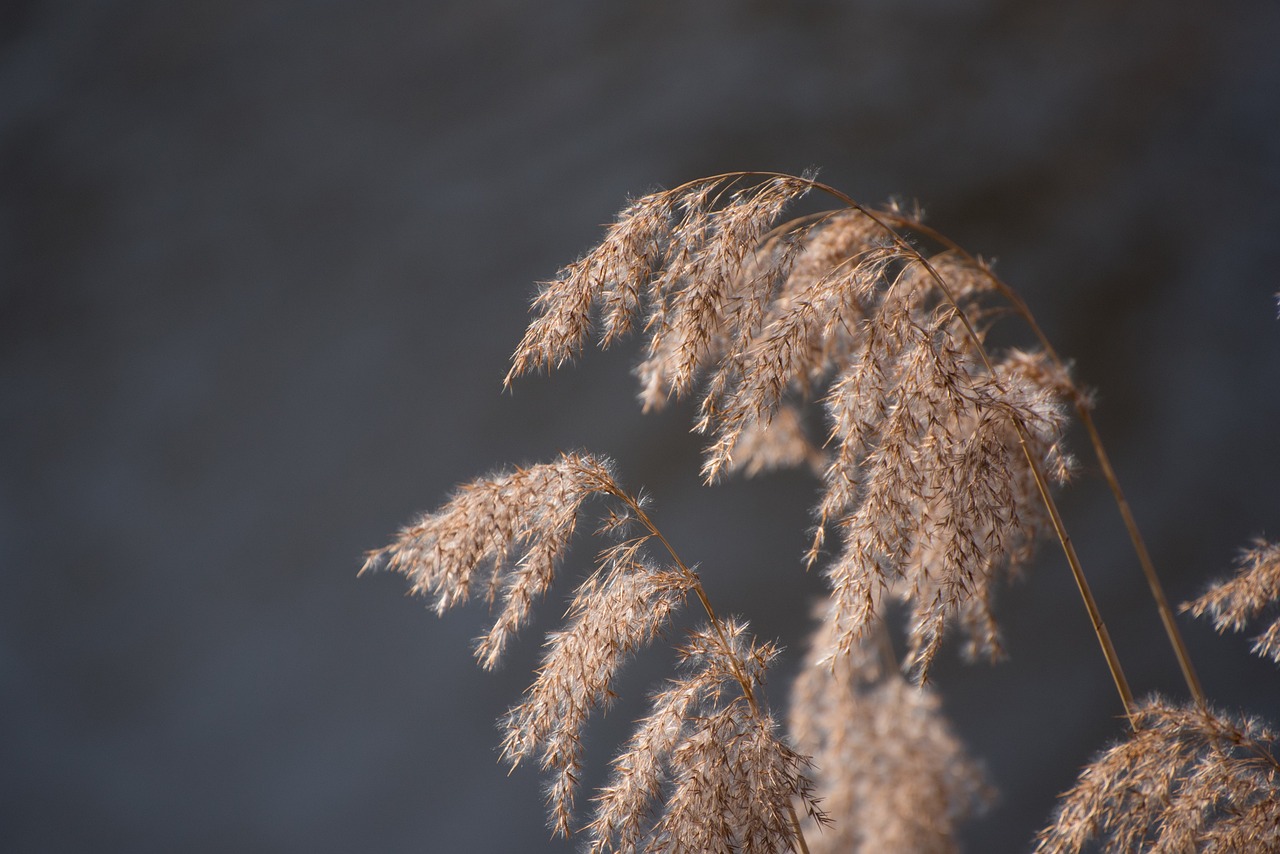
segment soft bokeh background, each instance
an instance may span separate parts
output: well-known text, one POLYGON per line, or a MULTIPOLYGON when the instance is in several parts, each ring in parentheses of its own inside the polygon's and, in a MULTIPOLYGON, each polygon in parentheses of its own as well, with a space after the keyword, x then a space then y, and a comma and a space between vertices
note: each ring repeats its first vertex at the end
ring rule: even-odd
MULTIPOLYGON (((481 610, 434 619, 395 576, 354 577, 363 553, 474 474, 580 445, 617 457, 627 483, 653 492, 658 520, 702 570, 722 609, 746 614, 760 634, 798 649, 820 581, 798 565, 815 484, 799 474, 703 489, 685 408, 641 419, 633 402, 629 352, 589 356, 577 370, 499 392, 506 358, 523 328, 531 286, 588 247, 626 196, 725 169, 822 169, 822 178, 873 204, 895 195, 924 202, 935 226, 999 263, 1100 396, 1099 421, 1175 602, 1192 596, 1256 534, 1280 535, 1280 331, 1273 294, 1280 285, 1280 6, 1270 0, 1029 3, 971 0, 548 2, 392 0, 9 3, 0 7, 0 784, 0 847, 7 851, 565 851, 573 845, 546 841, 536 774, 498 765, 493 721, 528 682, 537 631, 499 675, 480 673, 467 656, 481 610)), ((1082 761, 1121 732, 1115 695, 1060 555, 1048 546, 1034 575, 1001 602, 1013 660, 995 668, 942 663, 936 679, 958 728, 1004 794, 999 806, 966 831, 971 851, 1022 850, 1082 761)), ((1182 690, 1107 494, 1087 476, 1064 498, 1068 521, 1137 690, 1182 690)), ((1227 706, 1280 717, 1280 674, 1247 654, 1247 640, 1187 625, 1209 692, 1227 706)), ((637 663, 617 711, 590 732, 593 776, 667 662, 661 654, 637 663)), ((774 704, 784 704, 789 663, 773 682, 774 704)))

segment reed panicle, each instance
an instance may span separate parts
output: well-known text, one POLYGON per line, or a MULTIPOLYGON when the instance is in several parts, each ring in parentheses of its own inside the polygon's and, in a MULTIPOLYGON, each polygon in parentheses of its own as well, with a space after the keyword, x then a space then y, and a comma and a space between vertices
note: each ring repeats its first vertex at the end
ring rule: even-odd
POLYGON ((1156 697, 1135 710, 1133 733, 1085 767, 1076 786, 1064 794, 1056 819, 1040 836, 1036 852, 1079 852, 1093 839, 1101 840, 1103 851, 1204 852, 1280 851, 1280 763, 1276 762, 1277 734, 1257 719, 1231 715, 1201 707, 1182 707, 1156 697))
MULTIPOLYGON (((534 681, 502 721, 502 755, 511 766, 534 760, 547 775, 549 823, 556 835, 582 834, 590 851, 955 851, 959 825, 991 801, 992 791, 942 716, 940 699, 925 683, 943 642, 955 637, 968 658, 998 659, 1004 651, 993 601, 999 584, 1024 572, 1042 535, 1051 533, 1063 550, 1129 723, 1129 736, 1089 765, 1037 842, 1041 851, 1077 851, 1094 839, 1114 850, 1237 849, 1246 840, 1277 838, 1275 735, 1258 721, 1211 711, 1091 418, 1092 398, 1049 344, 1023 300, 984 263, 900 208, 868 209, 810 175, 728 173, 640 196, 624 208, 598 245, 541 286, 504 383, 572 362, 593 339, 607 349, 633 334, 643 340, 636 375, 643 410, 694 397, 694 430, 707 438, 701 475, 707 480, 805 466, 821 480, 806 566, 820 566, 830 590, 792 696, 785 732, 769 708, 763 683, 778 647, 754 639, 743 622, 718 616, 700 579, 657 528, 641 501, 621 487, 612 461, 583 452, 477 479, 366 559, 365 567, 400 571, 440 614, 479 592, 497 614, 475 648, 480 665, 492 669, 550 588, 588 505, 600 509, 596 568, 575 590, 562 627, 549 633, 534 681), (1123 515, 1194 702, 1186 707, 1161 699, 1136 703, 1052 494, 1075 469, 1062 441, 1071 405, 1081 419, 1123 515), (608 709, 624 662, 659 639, 691 599, 707 618, 679 647, 679 672, 655 694, 582 820, 577 809, 583 730, 593 713, 608 709), (987 331, 1007 315, 1023 319, 1041 347, 993 349, 987 331), (784 216, 784 211, 815 191, 837 201, 834 210, 784 216), (905 654, 895 653, 896 602, 902 604, 905 654)), ((1261 542, 1242 559, 1241 574, 1183 608, 1237 630, 1280 594, 1280 550, 1261 542)), ((1257 650, 1280 661, 1279 620, 1258 641, 1257 650)))
POLYGON ((979 766, 967 754, 942 715, 939 697, 931 688, 913 686, 901 675, 883 627, 846 657, 832 655, 837 641, 834 620, 823 618, 812 636, 802 672, 793 686, 789 718, 790 732, 799 749, 811 755, 816 770, 815 785, 824 796, 823 809, 837 819, 828 830, 815 827, 808 835, 811 851, 871 854, 888 850, 941 854, 958 850, 956 832, 963 821, 988 807, 995 797, 979 766))
POLYGON ((601 244, 545 286, 534 304, 536 317, 515 353, 507 382, 531 370, 562 364, 577 355, 599 320, 601 346, 610 346, 643 315, 646 355, 637 370, 646 409, 691 392, 696 378, 705 378, 695 429, 712 437, 702 471, 709 482, 738 467, 754 472, 804 460, 826 468, 810 564, 818 561, 831 528, 840 529, 839 557, 826 569, 837 605, 838 651, 845 655, 880 615, 885 594, 912 601, 912 662, 924 679, 948 624, 958 619, 969 630, 971 651, 997 655, 1000 641, 989 611, 992 579, 1020 571, 1046 518, 1031 463, 1037 461, 1062 480, 1071 467, 1059 444, 1065 421, 1061 397, 1065 371, 1036 367, 1036 357, 1014 351, 993 366, 971 324, 986 322, 995 289, 981 267, 949 252, 925 259, 871 212, 853 208, 773 225, 783 206, 804 196, 814 180, 775 175, 731 192, 750 176, 730 175, 695 181, 674 190, 646 196, 626 208, 601 244), (825 457, 803 433, 795 405, 821 398, 832 423, 825 457))
MULTIPOLYGON (((1244 551, 1239 558, 1237 575, 1233 579, 1216 582, 1202 597, 1183 605, 1183 609, 1198 617, 1208 614, 1212 617, 1215 628, 1220 632, 1228 630, 1241 631, 1249 621, 1255 619, 1280 600, 1280 543, 1271 543, 1258 539, 1251 548, 1244 551)), ((1277 617, 1255 640, 1253 648, 1255 653, 1267 657, 1280 664, 1280 617, 1277 617)))
MULTIPOLYGON (((1155 696, 1131 714, 1132 733, 1084 767, 1077 785, 1064 794, 1054 822, 1039 834, 1037 852, 1079 852, 1096 839, 1107 852, 1139 850, 1157 852, 1231 852, 1280 850, 1280 736, 1261 719, 1216 710, 1203 703, 1179 705, 1155 696)), ((1210 616, 1219 631, 1243 629, 1246 623, 1280 601, 1280 547, 1260 539, 1240 555, 1235 577, 1214 583, 1202 597, 1181 606, 1196 616, 1210 616)), ((1276 652, 1279 619, 1254 641, 1254 651, 1279 663, 1276 652)))
POLYGON ((432 596, 438 614, 469 599, 477 574, 487 574, 485 599, 502 607, 492 627, 477 643, 476 655, 486 669, 497 665, 509 638, 528 621, 533 602, 549 589, 588 498, 608 504, 597 534, 607 542, 598 554, 596 570, 577 587, 562 630, 549 633, 535 681, 502 721, 502 757, 514 767, 533 756, 548 775, 547 798, 551 826, 556 835, 571 835, 583 752, 581 737, 591 713, 610 705, 616 675, 625 661, 657 637, 692 593, 704 605, 710 624, 692 636, 681 657, 690 672, 656 700, 654 714, 615 764, 615 781, 599 796, 597 813, 587 828, 601 850, 634 850, 643 838, 647 850, 784 850, 797 840, 798 825, 792 799, 798 799, 811 815, 821 815, 805 774, 806 762, 777 735, 775 720, 756 696, 776 647, 755 643, 744 623, 720 619, 711 608, 698 576, 675 554, 649 518, 641 502, 618 486, 610 460, 571 452, 554 461, 478 479, 460 489, 442 509, 405 528, 394 543, 369 553, 364 568, 389 568, 409 578, 412 592, 432 596), (658 563, 645 555, 659 540, 668 560, 658 563))

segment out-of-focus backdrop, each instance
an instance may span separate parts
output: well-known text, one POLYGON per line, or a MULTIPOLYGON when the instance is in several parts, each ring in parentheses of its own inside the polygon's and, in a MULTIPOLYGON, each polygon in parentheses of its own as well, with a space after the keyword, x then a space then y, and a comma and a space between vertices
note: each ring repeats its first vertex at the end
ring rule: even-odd
MULTIPOLYGON (((821 177, 865 201, 920 200, 936 227, 998 263, 1099 396, 1098 420, 1175 602, 1192 597, 1257 534, 1280 535, 1280 331, 1274 295, 1280 280, 1280 6, 1270 0, 1027 3, 975 0, 648 3, 360 0, 10 2, 0 12, 0 845, 9 852, 566 851, 574 845, 547 839, 536 772, 499 765, 493 721, 518 697, 567 588, 559 588, 502 673, 481 673, 467 655, 483 609, 434 618, 396 576, 355 577, 363 555, 470 476, 580 445, 618 458, 625 482, 653 493, 657 521, 701 569, 717 601, 794 651, 770 686, 779 707, 822 580, 799 565, 816 484, 800 473, 702 488, 687 407, 641 418, 633 399, 631 350, 588 355, 578 369, 499 388, 534 286, 590 246, 627 196, 727 169, 822 170, 821 177)), ((1113 689, 1060 554, 1048 543, 1032 576, 1001 595, 1011 661, 966 668, 949 652, 935 676, 958 729, 1004 796, 965 833, 972 851, 1023 850, 1083 761, 1121 732, 1113 689)), ((1068 523, 1137 691, 1184 692, 1108 495, 1085 457, 1080 485, 1064 495, 1068 523)), ((1248 641, 1184 621, 1209 693, 1224 705, 1278 717, 1280 672, 1247 654, 1248 641)), ((590 731, 591 781, 668 663, 661 653, 636 663, 617 709, 590 731)))

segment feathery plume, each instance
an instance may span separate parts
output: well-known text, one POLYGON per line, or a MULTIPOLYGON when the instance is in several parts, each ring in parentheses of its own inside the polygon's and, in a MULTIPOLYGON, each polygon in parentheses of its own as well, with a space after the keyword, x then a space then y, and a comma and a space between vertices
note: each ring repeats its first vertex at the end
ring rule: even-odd
POLYGON ((1134 730, 1130 737, 1107 750, 1084 769, 1075 787, 1063 795, 1054 823, 1039 834, 1037 854, 1081 851, 1091 840, 1098 840, 1105 852, 1149 851, 1156 852, 1231 852, 1280 850, 1280 764, 1276 760, 1277 734, 1256 719, 1234 716, 1201 707, 1179 707, 1156 697, 1133 712, 1134 730))
POLYGON ((742 277, 742 265, 785 205, 808 192, 812 179, 782 175, 733 192, 738 175, 698 180, 677 189, 649 194, 627 205, 598 246, 543 285, 534 303, 535 317, 513 356, 506 384, 533 370, 560 367, 580 353, 593 328, 595 314, 601 314, 601 344, 607 348, 632 330, 639 315, 647 312, 648 357, 639 369, 646 409, 661 406, 669 395, 687 393, 717 340, 741 335, 762 300, 745 297, 736 288, 747 284, 749 293, 759 294, 778 273, 768 270, 742 277))
POLYGON ((812 443, 802 421, 802 412, 796 404, 784 403, 778 408, 768 426, 756 421, 747 427, 739 437, 734 457, 729 465, 731 471, 741 471, 745 477, 751 478, 765 472, 796 467, 806 464, 820 477, 827 464, 826 455, 812 443))
MULTIPOLYGON (((365 561, 403 573, 439 614, 468 599, 478 586, 497 615, 475 650, 482 665, 492 669, 551 585, 589 498, 605 507, 597 569, 577 588, 562 628, 549 634, 534 682, 502 721, 504 759, 513 765, 535 760, 548 775, 549 824, 560 836, 572 834, 584 728, 593 711, 608 709, 622 664, 660 635, 692 593, 710 619, 681 649, 680 674, 652 697, 650 710, 616 758, 585 829, 591 851, 808 851, 797 806, 814 829, 828 820, 817 805, 805 750, 813 753, 835 828, 816 837, 815 850, 954 851, 956 826, 988 801, 991 793, 942 718, 939 700, 924 684, 944 639, 959 631, 966 657, 998 658, 1003 651, 993 603, 1000 582, 1020 575, 1042 530, 1052 527, 1063 547, 1133 727, 1133 735, 1089 766, 1040 840, 1041 851, 1075 851, 1097 837, 1110 848, 1237 850, 1247 842, 1280 845, 1274 735, 1256 721, 1154 701, 1137 708, 1051 497, 1050 484, 1066 482, 1074 463, 1062 447, 1065 399, 1076 403, 1131 532, 1132 521, 1088 415, 1091 399, 1076 386, 1019 297, 982 262, 898 208, 868 210, 810 176, 731 172, 646 195, 627 204, 597 246, 543 285, 505 381, 574 360, 593 336, 606 348, 635 331, 642 337, 639 398, 646 412, 697 392, 694 430, 708 437, 701 471, 706 480, 807 464, 822 480, 807 563, 821 562, 831 593, 793 694, 790 746, 763 701, 763 674, 777 649, 752 640, 744 624, 718 619, 698 579, 649 519, 640 502, 617 486, 609 461, 581 453, 475 480, 365 561), (1046 353, 988 347, 987 331, 1010 311, 1025 318, 1046 353), (886 599, 903 602, 908 621, 905 667, 895 658, 884 618, 886 599), (841 208, 780 221, 786 207, 817 187, 842 202, 841 208), (820 448, 808 435, 811 408, 827 417, 826 443, 820 448), (926 256, 917 237, 946 250, 926 256)), ((1239 629, 1280 596, 1280 547, 1259 542, 1241 561, 1241 573, 1183 608, 1214 617, 1218 629, 1239 629)), ((1254 649, 1280 662, 1279 619, 1258 640, 1254 649)), ((1148 560, 1144 565, 1176 649, 1181 644, 1148 560)), ((1202 697, 1184 656, 1184 669, 1196 698, 1202 697)))
POLYGON ((872 642, 861 643, 847 655, 836 657, 834 623, 827 618, 814 633, 803 670, 793 686, 789 725, 798 749, 810 754, 815 768, 815 787, 831 826, 806 833, 811 852, 912 852, 944 854, 958 850, 956 834, 960 824, 990 803, 994 795, 976 764, 968 757, 943 717, 938 698, 929 688, 913 686, 903 678, 895 661, 872 642))
MULTIPOLYGON (((1034 385, 1035 376, 1018 371, 1019 362, 1000 362, 989 376, 951 333, 949 312, 935 312, 930 327, 907 321, 900 332, 885 331, 903 345, 888 370, 857 365, 830 395, 839 426, 848 425, 827 475, 827 491, 820 506, 819 531, 829 519, 838 517, 843 549, 826 571, 832 587, 838 652, 847 654, 881 613, 885 594, 911 602, 911 668, 923 680, 939 647, 947 620, 960 613, 971 630, 969 652, 999 655, 1000 646, 990 608, 993 579, 1019 573, 1045 520, 1035 476, 1021 447, 1025 437, 1030 453, 1064 475, 1068 468, 1058 443, 1066 422, 1052 389, 1034 385), (875 397, 849 401, 844 396, 869 393, 875 397)), ((810 554, 816 556, 820 535, 810 554)))
MULTIPOLYGON (((1234 578, 1216 583, 1203 595, 1194 601, 1183 604, 1181 609, 1199 617, 1209 613, 1218 632, 1241 631, 1249 621, 1255 619, 1280 599, 1280 543, 1270 543, 1258 538, 1251 549, 1244 550, 1237 562, 1238 572, 1234 578)), ((1255 653, 1280 663, 1280 616, 1255 640, 1253 647, 1255 653)))
POLYGON ((510 637, 527 622, 534 599, 541 597, 552 583, 558 563, 567 550, 582 503, 612 483, 611 463, 600 458, 578 453, 564 455, 555 462, 481 478, 462 487, 444 507, 402 530, 394 543, 368 553, 362 572, 382 566, 405 575, 411 582, 411 593, 431 597, 438 615, 470 599, 474 578, 487 570, 486 601, 492 605, 500 597, 503 606, 492 627, 479 641, 475 655, 486 669, 495 667, 510 637))
POLYGON ((515 354, 505 382, 508 386, 515 377, 534 370, 557 368, 576 356, 591 333, 593 308, 598 304, 604 307, 604 343, 608 345, 628 333, 641 306, 642 288, 651 276, 669 236, 674 197, 668 193, 654 193, 632 202, 624 209, 599 246, 573 264, 561 270, 557 278, 544 284, 534 302, 537 317, 529 326, 515 354))
POLYGON ((1014 351, 989 359, 979 331, 999 317, 998 292, 988 267, 953 250, 926 258, 885 224, 903 219, 895 209, 882 215, 854 206, 776 223, 782 210, 816 184, 807 177, 729 175, 700 180, 629 204, 598 246, 544 288, 507 380, 536 367, 560 364, 580 350, 596 310, 604 315, 602 344, 609 345, 644 312, 645 355, 637 369, 646 410, 690 393, 700 376, 706 381, 694 429, 710 436, 702 473, 710 483, 731 470, 750 474, 784 465, 826 466, 809 564, 820 559, 829 533, 839 533, 839 551, 825 569, 837 607, 841 654, 846 654, 878 616, 886 594, 911 602, 911 667, 924 679, 950 624, 966 628, 966 652, 997 657, 1001 646, 991 609, 995 579, 1018 573, 1045 521, 1037 466, 1061 480, 1070 466, 1058 446, 1064 424, 1059 399, 1072 388, 1064 370, 1035 355, 1014 351), (831 427, 825 454, 807 440, 800 406, 822 393, 831 427))
POLYGON ((805 773, 808 762, 779 739, 776 722, 759 708, 753 696, 777 650, 771 645, 752 642, 744 623, 729 621, 694 632, 681 652, 684 674, 652 698, 651 711, 613 765, 613 778, 598 796, 595 817, 587 828, 592 836, 592 852, 676 851, 680 852, 789 851, 796 842, 796 828, 792 822, 791 803, 797 798, 811 815, 821 816, 805 773))
MULTIPOLYGON (((641 399, 646 409, 660 408, 669 397, 688 395, 700 370, 717 355, 717 344, 742 339, 748 334, 778 275, 776 264, 743 272, 746 259, 760 260, 753 252, 786 204, 803 196, 812 185, 809 179, 779 176, 733 193, 725 206, 707 210, 694 220, 697 226, 676 231, 677 247, 655 283, 647 328, 649 335, 646 357, 635 370, 642 383, 641 399)), ((717 196, 699 194, 696 199, 703 204, 717 196)), ((784 252, 778 260, 784 262, 791 256, 784 252)))
POLYGON ((549 463, 483 477, 459 489, 444 507, 401 531, 394 543, 369 553, 365 569, 386 566, 409 577, 413 593, 432 597, 438 614, 469 599, 478 572, 488 574, 486 599, 503 604, 494 624, 478 644, 477 656, 487 669, 497 665, 508 639, 528 620, 533 601, 544 595, 567 548, 584 502, 595 495, 608 506, 597 535, 616 540, 599 552, 597 569, 576 589, 563 629, 549 633, 534 682, 502 721, 502 756, 514 767, 533 756, 548 775, 549 824, 557 835, 571 835, 583 752, 582 735, 591 713, 611 705, 615 676, 628 658, 657 638, 692 591, 709 613, 710 626, 693 634, 680 656, 688 673, 655 698, 653 711, 615 762, 614 781, 600 793, 595 818, 588 826, 596 850, 635 850, 643 839, 646 850, 785 850, 797 841, 794 798, 818 815, 805 775, 806 760, 786 745, 757 695, 776 647, 754 643, 744 624, 722 621, 713 614, 697 575, 679 559, 645 513, 641 502, 618 487, 609 461, 575 452, 549 463), (656 539, 675 565, 654 563, 642 553, 656 539), (662 801, 661 815, 651 820, 651 807, 662 801))
POLYGON ((568 836, 582 748, 579 737, 593 708, 606 708, 612 698, 611 684, 620 667, 629 656, 652 641, 684 599, 691 581, 679 571, 654 568, 637 559, 631 543, 604 552, 601 568, 579 587, 569 610, 566 629, 548 634, 542 664, 522 703, 510 710, 503 722, 503 757, 514 766, 541 747, 541 767, 554 773, 548 798, 555 832, 568 836))

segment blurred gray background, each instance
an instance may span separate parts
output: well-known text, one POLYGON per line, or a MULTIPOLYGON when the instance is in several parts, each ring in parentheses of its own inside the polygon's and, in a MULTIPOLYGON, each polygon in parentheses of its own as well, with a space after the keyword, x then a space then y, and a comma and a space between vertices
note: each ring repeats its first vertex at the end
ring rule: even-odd
MULTIPOLYGON (((717 603, 793 649, 770 688, 780 708, 821 580, 799 566, 816 483, 800 473, 701 488, 687 407, 640 418, 629 373, 634 350, 589 355, 576 370, 499 388, 534 286, 590 246, 627 196, 727 169, 822 170, 822 178, 865 201, 920 200, 938 228, 998 263, 1099 396, 1098 419, 1175 602, 1194 596, 1256 534, 1280 535, 1280 332, 1274 295, 1280 280, 1280 4, 1267 0, 1036 3, 978 0, 587 2, 422 1, 8 2, 0 12, 0 847, 9 852, 567 851, 573 844, 546 840, 537 774, 499 765, 493 722, 518 696, 568 588, 560 587, 502 673, 481 673, 467 655, 483 609, 434 618, 396 576, 355 577, 363 553, 475 474, 579 446, 616 456, 627 484, 653 492, 657 522, 702 571, 717 603)), ((964 667, 949 652, 935 676, 957 727, 1003 793, 1000 805, 965 831, 971 851, 1023 850, 1083 761, 1121 732, 1113 689, 1060 554, 1048 543, 1034 573, 1000 602, 1012 660, 997 667, 964 667)), ((1068 522, 1136 690, 1185 694, 1108 495, 1088 463, 1063 502, 1068 522)), ((1248 641, 1184 621, 1209 693, 1223 705, 1280 718, 1280 673, 1247 654, 1248 641)), ((590 732, 591 781, 669 663, 661 651, 634 664, 618 707, 590 732)))

